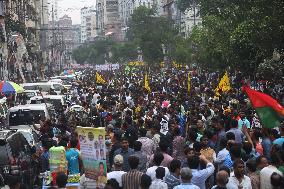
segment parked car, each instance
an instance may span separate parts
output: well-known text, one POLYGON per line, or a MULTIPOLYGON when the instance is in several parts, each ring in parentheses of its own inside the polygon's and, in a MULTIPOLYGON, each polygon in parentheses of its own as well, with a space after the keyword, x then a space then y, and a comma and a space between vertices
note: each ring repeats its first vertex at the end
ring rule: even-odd
POLYGON ((10 129, 27 129, 25 130, 33 129, 33 132, 34 131, 38 133, 38 131, 32 126, 35 125, 39 128, 40 120, 44 120, 48 118, 51 118, 54 114, 54 109, 52 105, 50 104, 28 104, 26 105, 21 105, 9 108, 7 116, 8 124, 8 125, 10 129))
POLYGON ((53 105, 55 109, 56 110, 57 110, 64 105, 66 105, 66 101, 64 96, 62 95, 45 95, 41 96, 36 96, 31 98, 30 100, 30 104, 36 104, 49 103, 53 105))
POLYGON ((28 186, 28 188, 32 188, 33 184, 33 180, 34 181, 36 176, 32 158, 32 149, 26 139, 21 132, 14 131, 4 131, 1 133, 6 133, 6 135, 2 135, 2 138, 0 138, 0 168, 2 175, 6 176, 7 175, 16 175, 21 177, 24 184, 28 186))
POLYGON ((49 82, 45 82, 41 83, 24 83, 20 85, 26 90, 41 90, 43 94, 47 94, 52 88, 57 94, 61 94, 61 92, 64 88, 64 86, 63 85, 59 83, 49 82))

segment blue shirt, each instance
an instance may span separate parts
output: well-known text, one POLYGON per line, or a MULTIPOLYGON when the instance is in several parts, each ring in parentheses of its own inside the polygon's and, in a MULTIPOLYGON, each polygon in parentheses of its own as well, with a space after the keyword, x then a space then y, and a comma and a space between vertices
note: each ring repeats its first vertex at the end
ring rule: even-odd
POLYGON ((263 137, 263 139, 261 143, 263 148, 263 155, 269 159, 270 157, 270 151, 272 144, 271 140, 269 138, 265 137, 263 137))
POLYGON ((165 181, 168 186, 168 189, 172 189, 176 186, 180 184, 180 179, 173 174, 171 173, 170 175, 166 176, 165 181))
POLYGON ((284 140, 284 136, 282 136, 282 137, 277 139, 273 141, 273 144, 280 145, 278 146, 282 147, 284 140))
POLYGON ((243 118, 245 119, 239 119, 238 122, 238 128, 241 130, 244 124, 247 128, 250 128, 250 122, 246 119, 248 118, 243 118))
POLYGON ((201 189, 199 187, 191 183, 182 183, 179 185, 174 187, 174 189, 201 189))
POLYGON ((76 149, 72 148, 70 148, 70 149, 66 151, 66 158, 68 162, 68 168, 69 174, 78 174, 79 172, 79 153, 76 149))
POLYGON ((228 155, 226 157, 223 165, 229 168, 230 169, 232 169, 233 165, 233 162, 231 158, 230 154, 226 154, 228 155))
POLYGON ((213 175, 215 168, 213 164, 212 163, 208 163, 205 169, 200 170, 194 169, 192 169, 192 183, 199 187, 201 189, 206 189, 205 182, 211 175, 213 175))

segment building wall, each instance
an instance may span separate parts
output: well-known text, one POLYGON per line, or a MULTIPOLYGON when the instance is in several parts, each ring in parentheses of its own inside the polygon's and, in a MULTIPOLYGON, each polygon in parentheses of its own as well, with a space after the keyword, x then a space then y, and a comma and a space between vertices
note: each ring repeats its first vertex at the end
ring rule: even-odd
POLYGON ((94 7, 85 7, 81 9, 81 43, 84 43, 88 41, 93 38, 96 34, 96 24, 97 20, 96 15, 96 11, 94 7))

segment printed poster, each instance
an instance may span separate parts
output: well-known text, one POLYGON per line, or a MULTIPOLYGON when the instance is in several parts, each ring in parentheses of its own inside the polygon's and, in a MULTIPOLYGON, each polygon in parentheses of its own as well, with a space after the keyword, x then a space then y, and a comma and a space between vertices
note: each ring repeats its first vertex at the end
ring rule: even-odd
POLYGON ((105 132, 105 128, 80 127, 78 125, 77 129, 79 140, 80 145, 80 149, 86 177, 87 178, 95 180, 98 186, 104 186, 107 180, 107 176, 106 178, 107 172, 106 159, 105 132))

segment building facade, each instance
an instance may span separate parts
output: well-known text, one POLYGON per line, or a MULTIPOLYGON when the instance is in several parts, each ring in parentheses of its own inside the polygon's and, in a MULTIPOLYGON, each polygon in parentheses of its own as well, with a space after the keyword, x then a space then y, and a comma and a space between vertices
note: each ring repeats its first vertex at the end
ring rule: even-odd
POLYGON ((81 43, 84 43, 90 41, 97 36, 97 14, 94 6, 90 7, 85 7, 81 9, 81 43))
POLYGON ((192 30, 193 27, 199 24, 201 24, 202 20, 199 13, 200 8, 198 4, 194 3, 196 2, 194 0, 193 3, 191 7, 189 8, 184 12, 182 12, 178 9, 177 0, 164 0, 163 11, 164 9, 164 15, 170 17, 175 23, 175 24, 179 26, 181 35, 185 37, 187 37, 192 30))

